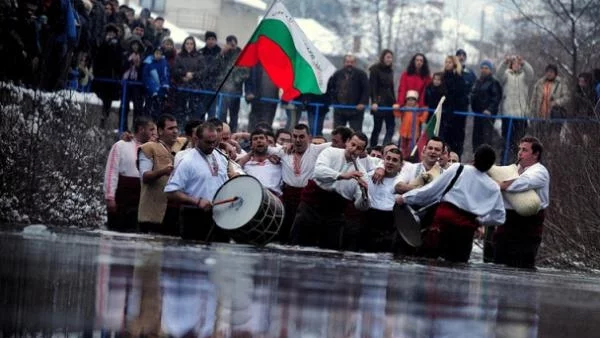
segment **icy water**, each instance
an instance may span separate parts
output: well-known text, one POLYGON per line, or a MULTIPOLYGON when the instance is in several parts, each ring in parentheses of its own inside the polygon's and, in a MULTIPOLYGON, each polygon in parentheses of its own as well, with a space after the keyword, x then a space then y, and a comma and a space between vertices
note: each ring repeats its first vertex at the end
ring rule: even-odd
POLYGON ((469 265, 450 265, 437 261, 396 261, 387 255, 363 255, 274 246, 260 249, 236 245, 204 245, 185 243, 171 238, 69 230, 61 232, 26 233, 5 231, 0 233, 0 337, 26 336, 69 337, 126 337, 133 336, 162 337, 525 337, 600 337, 600 276, 542 269, 536 272, 515 270, 479 263, 477 257, 469 265))

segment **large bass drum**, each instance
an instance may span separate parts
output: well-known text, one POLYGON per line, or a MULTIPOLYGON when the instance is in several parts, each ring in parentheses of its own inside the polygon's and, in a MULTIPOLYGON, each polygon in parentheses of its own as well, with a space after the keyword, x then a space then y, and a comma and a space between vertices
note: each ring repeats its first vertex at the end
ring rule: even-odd
POLYGON ((237 242, 261 246, 265 245, 274 239, 278 233, 284 218, 284 207, 281 201, 258 181, 254 176, 240 175, 231 179, 221 186, 215 195, 213 203, 236 198, 232 203, 213 205, 213 219, 217 226, 227 231, 230 236, 237 242))

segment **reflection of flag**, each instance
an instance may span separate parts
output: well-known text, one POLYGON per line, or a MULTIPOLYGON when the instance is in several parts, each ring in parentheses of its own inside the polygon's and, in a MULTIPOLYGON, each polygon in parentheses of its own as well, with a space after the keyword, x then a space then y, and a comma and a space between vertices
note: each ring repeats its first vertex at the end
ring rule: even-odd
POLYGON ((421 135, 416 145, 411 154, 413 157, 418 149, 420 154, 422 150, 430 139, 436 136, 439 136, 439 131, 440 127, 442 110, 442 106, 445 100, 445 95, 440 100, 436 109, 432 117, 427 124, 425 128, 425 132, 421 134, 421 135))
POLYGON ((237 66, 251 67, 260 62, 271 80, 275 85, 283 90, 282 100, 289 101, 305 93, 322 94, 326 92, 328 80, 336 69, 316 48, 307 38, 284 5, 277 0, 259 24, 248 43, 241 53, 236 62, 237 66))

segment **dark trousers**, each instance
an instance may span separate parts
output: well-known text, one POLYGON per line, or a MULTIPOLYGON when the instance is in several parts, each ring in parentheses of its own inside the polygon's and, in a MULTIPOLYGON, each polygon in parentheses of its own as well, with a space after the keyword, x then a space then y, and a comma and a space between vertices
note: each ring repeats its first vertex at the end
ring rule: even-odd
POLYGON ((535 260, 542 238, 544 217, 544 210, 533 216, 526 217, 518 215, 514 210, 507 210, 506 215, 506 221, 503 226, 497 227, 493 237, 494 253, 494 263, 507 265, 512 267, 527 268, 535 268, 535 260))
POLYGON ((223 96, 220 110, 220 114, 219 118, 223 121, 228 121, 230 128, 232 133, 237 132, 238 126, 238 119, 241 101, 241 98, 237 97, 227 96, 223 96), (227 120, 228 115, 229 115, 229 119, 227 120))
POLYGON ((473 153, 480 145, 485 144, 491 145, 492 144, 494 129, 493 127, 495 119, 491 117, 489 118, 475 117, 473 122, 472 145, 473 153))
POLYGON ((345 126, 349 123, 350 128, 357 132, 362 132, 363 121, 364 117, 364 112, 355 110, 339 109, 334 109, 334 128, 340 126, 345 126))
POLYGON ((381 131, 384 121, 386 130, 383 142, 383 145, 390 143, 392 139, 395 129, 395 119, 393 114, 390 110, 373 115, 374 123, 372 132, 370 140, 370 146, 372 147, 377 145, 379 140, 379 135, 381 131))
POLYGON ((450 203, 441 202, 436 210, 432 224, 425 236, 423 246, 423 252, 425 256, 432 258, 441 257, 450 262, 468 262, 471 253, 473 242, 473 236, 475 231, 479 225, 476 219, 476 216, 458 208, 450 203))
POLYGON ((110 230, 128 232, 133 232, 137 231, 137 223, 138 209, 140 194, 140 181, 139 177, 128 177, 119 175, 118 185, 115 194, 115 202, 117 206, 116 212, 111 212, 107 213, 107 228, 110 230))
POLYGON ((324 107, 319 107, 317 115, 317 107, 309 105, 307 108, 308 122, 310 129, 314 135, 322 135, 323 131, 323 126, 325 118, 329 110, 324 107))
POLYGON ((453 111, 444 111, 442 115, 441 128, 440 134, 442 139, 447 143, 450 148, 450 150, 456 152, 460 157, 463 151, 465 136, 465 131, 466 117, 463 115, 458 115, 453 113, 453 111))
MULTIPOLYGON (((123 111, 123 107, 125 109, 124 122, 125 129, 129 130, 128 126, 129 104, 131 102, 133 102, 134 109, 133 112, 133 117, 134 121, 137 117, 144 115, 144 102, 143 87, 136 85, 128 85, 126 99, 124 102, 121 102, 121 109, 119 112, 123 111)), ((119 115, 119 126, 122 124, 121 115, 119 115)))
POLYGON ((291 236, 290 232, 296 216, 298 207, 300 203, 301 193, 303 188, 300 188, 288 186, 284 186, 283 189, 282 201, 284 205, 285 211, 284 219, 279 231, 278 237, 281 244, 287 244, 290 242, 291 236))
POLYGON ((257 124, 262 122, 266 122, 270 126, 272 125, 275 117, 277 107, 277 103, 266 102, 262 102, 255 98, 251 105, 251 110, 249 114, 248 129, 249 133, 250 132, 254 131, 257 124))
POLYGON ((347 201, 345 210, 344 211, 344 223, 342 231, 342 249, 352 251, 358 251, 360 247, 361 236, 361 231, 365 216, 365 212, 357 209, 356 208, 353 201, 347 201))
MULTIPOLYGON (((512 121, 512 126, 508 149, 507 164, 512 163, 516 160, 518 151, 519 141, 526 133, 527 125, 527 120, 516 120, 516 119, 512 121)), ((507 119, 503 119, 502 124, 502 134, 504 142, 506 142, 508 134, 510 121, 507 119)), ((503 161, 506 152, 506 148, 504 145, 501 158, 503 161)))
POLYGON ((386 252, 395 253, 399 235, 394 225, 394 216, 392 211, 385 211, 374 209, 369 209, 366 213, 361 229, 359 245, 362 251, 371 252, 386 252))
POLYGON ((177 91, 175 94, 175 104, 173 108, 173 113, 177 119, 178 125, 182 128, 189 119, 196 118, 204 117, 203 100, 201 94, 199 94, 181 91, 177 91))
POLYGON ((153 233, 171 236, 179 236, 179 208, 175 206, 168 206, 164 215, 162 223, 142 222, 138 224, 140 232, 145 233, 153 233))
POLYGON ((321 208, 317 209, 303 201, 299 205, 291 232, 292 241, 292 245, 313 246, 324 248, 337 250, 341 248, 341 242, 342 230, 344 226, 344 217, 342 212, 333 212, 324 210, 321 208))
POLYGON ((180 231, 182 239, 191 240, 197 240, 209 243, 212 242, 229 242, 229 238, 223 229, 219 228, 214 222, 212 218, 212 212, 207 212, 198 208, 185 206, 181 208, 181 224, 180 231))

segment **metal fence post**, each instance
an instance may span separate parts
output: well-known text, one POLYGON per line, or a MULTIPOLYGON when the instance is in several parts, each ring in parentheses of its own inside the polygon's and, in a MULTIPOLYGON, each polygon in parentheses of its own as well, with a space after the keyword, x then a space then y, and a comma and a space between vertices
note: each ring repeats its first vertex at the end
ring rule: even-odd
POLYGON ((127 99, 127 86, 128 88, 127 80, 123 79, 121 82, 122 87, 121 108, 120 117, 119 128, 119 132, 121 133, 125 131, 127 125, 126 116, 126 111, 130 108, 128 107, 129 103, 127 99))
POLYGON ((513 119, 514 118, 510 117, 508 122, 509 122, 508 128, 506 136, 504 151, 504 155, 502 160, 502 164, 505 165, 507 164, 511 143, 512 133, 513 123, 513 119))
POLYGON ((311 133, 314 138, 316 135, 316 131, 318 124, 319 117, 320 111, 320 106, 321 105, 317 104, 315 106, 315 113, 313 121, 313 125, 311 129, 311 133))
MULTIPOLYGON (((217 104, 215 111, 216 115, 216 119, 217 118, 221 120, 221 108, 223 99, 223 95, 222 93, 218 93, 217 96, 216 104, 217 104)), ((226 120, 227 110, 227 106, 225 109, 225 118, 226 120)), ((224 122, 226 121, 224 120, 223 120, 224 122)))

